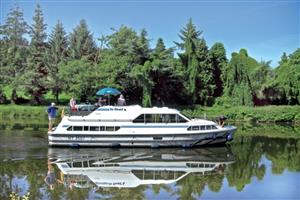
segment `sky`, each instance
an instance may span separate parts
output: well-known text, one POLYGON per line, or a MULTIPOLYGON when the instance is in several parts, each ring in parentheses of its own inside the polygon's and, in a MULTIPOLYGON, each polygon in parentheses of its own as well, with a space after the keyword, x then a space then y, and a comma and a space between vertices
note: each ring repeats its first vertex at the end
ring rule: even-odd
POLYGON ((210 47, 216 42, 220 42, 224 44, 229 60, 232 52, 236 52, 243 48, 247 49, 249 55, 259 61, 263 60, 267 61, 271 60, 271 66, 276 67, 284 51, 289 54, 300 48, 300 0, 209 0, 113 0, 0 0, 0 20, 1 24, 5 23, 9 10, 17 4, 23 10, 25 19, 27 23, 32 24, 32 19, 37 2, 41 5, 44 15, 44 19, 47 24, 47 32, 50 33, 58 20, 62 22, 67 33, 71 32, 79 23, 80 19, 85 19, 95 38, 99 38, 100 36, 113 33, 111 28, 118 29, 122 24, 132 28, 139 33, 144 28, 147 30, 151 46, 154 47, 158 38, 162 37, 167 47, 171 47, 175 46, 174 41, 181 42, 178 35, 180 31, 187 23, 191 17, 198 30, 203 31, 202 36, 210 47))

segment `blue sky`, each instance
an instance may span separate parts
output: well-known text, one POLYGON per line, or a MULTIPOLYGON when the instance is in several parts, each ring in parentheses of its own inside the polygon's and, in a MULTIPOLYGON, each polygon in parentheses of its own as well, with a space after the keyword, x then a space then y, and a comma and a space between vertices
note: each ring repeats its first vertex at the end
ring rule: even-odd
POLYGON ((147 30, 151 41, 151 45, 154 46, 158 38, 162 37, 168 47, 174 46, 173 41, 180 41, 178 35, 180 29, 184 27, 190 17, 199 30, 203 30, 203 36, 210 48, 216 42, 222 42, 227 50, 227 57, 230 58, 231 53, 245 47, 249 55, 255 58, 259 61, 262 59, 267 61, 272 60, 271 66, 277 66, 279 60, 283 52, 291 53, 300 47, 300 0, 266 0, 262 1, 234 0, 225 1, 217 0, 205 0, 201 1, 193 0, 150 0, 146 1, 138 0, 85 0, 41 0, 37 1, 31 0, 0 0, 0 9, 1 25, 5 20, 8 12, 16 3, 20 6, 24 13, 25 20, 31 25, 35 7, 38 2, 43 10, 45 21, 48 25, 47 32, 50 32, 58 19, 63 23, 67 32, 71 32, 74 27, 79 23, 80 19, 85 19, 94 35, 95 39, 99 37, 103 34, 108 34, 112 33, 111 28, 118 28, 121 24, 134 28, 138 33, 143 27, 147 30))

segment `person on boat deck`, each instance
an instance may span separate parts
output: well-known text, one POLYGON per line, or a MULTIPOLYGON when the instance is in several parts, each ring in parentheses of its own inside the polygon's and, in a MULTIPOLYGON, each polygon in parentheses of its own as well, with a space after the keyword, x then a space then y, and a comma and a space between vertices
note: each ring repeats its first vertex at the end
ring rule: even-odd
POLYGON ((224 127, 225 123, 225 121, 227 118, 226 117, 222 115, 222 116, 219 117, 219 125, 222 127, 224 127))
POLYGON ((55 105, 55 103, 51 103, 51 104, 47 109, 48 116, 49 122, 48 127, 48 131, 51 131, 52 129, 52 127, 54 123, 57 113, 57 109, 58 109, 55 105))
POLYGON ((77 110, 76 105, 76 101, 74 97, 71 98, 69 103, 71 112, 75 112, 77 110))
POLYGON ((99 97, 98 101, 98 105, 100 106, 104 106, 108 103, 107 102, 106 98, 100 97, 99 97))
POLYGON ((117 101, 117 106, 126 106, 126 101, 123 95, 121 94, 117 101))

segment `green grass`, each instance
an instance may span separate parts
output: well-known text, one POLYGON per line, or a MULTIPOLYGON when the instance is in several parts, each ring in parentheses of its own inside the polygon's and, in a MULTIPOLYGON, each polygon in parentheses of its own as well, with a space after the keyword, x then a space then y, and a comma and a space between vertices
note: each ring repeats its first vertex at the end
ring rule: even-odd
MULTIPOLYGON (((22 119, 26 121, 29 120, 47 120, 47 111, 46 113, 47 106, 36 106, 14 105, 0 105, 0 119, 5 120, 22 120, 22 119)), ((63 107, 59 107, 58 114, 59 116, 63 107)))
MULTIPOLYGON (((191 117, 202 118, 206 116, 207 119, 216 119, 219 115, 224 115, 228 117, 230 121, 253 122, 262 122, 266 123, 275 122, 291 122, 300 123, 300 106, 274 106, 254 107, 250 107, 242 106, 226 108, 222 107, 211 107, 195 106, 192 108, 181 108, 183 113, 191 117)), ((36 106, 14 105, 0 105, 0 118, 9 120, 22 119, 47 119, 47 114, 46 112, 47 106, 36 106)), ((58 110, 58 114, 59 116, 63 107, 58 110)))

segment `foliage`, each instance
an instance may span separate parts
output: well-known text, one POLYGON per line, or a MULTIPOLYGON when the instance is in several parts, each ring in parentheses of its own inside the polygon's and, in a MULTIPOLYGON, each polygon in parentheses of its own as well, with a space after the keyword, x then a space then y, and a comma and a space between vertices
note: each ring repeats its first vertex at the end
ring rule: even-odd
POLYGON ((210 119, 215 120, 218 116, 223 115, 227 116, 229 121, 238 121, 261 122, 296 122, 298 119, 300 111, 300 106, 273 106, 255 107, 241 106, 223 107, 219 106, 209 107, 203 107, 198 105, 191 108, 187 108, 183 109, 183 113, 184 113, 192 117, 198 117, 202 118, 205 116, 210 119))
POLYGON ((66 63, 67 64, 61 63, 59 64, 59 68, 62 68, 59 72, 59 77, 61 81, 62 79, 63 85, 65 90, 69 91, 72 94, 77 97, 82 101, 85 101, 94 96, 94 94, 97 89, 96 85, 98 81, 100 81, 98 76, 96 74, 100 73, 96 67, 87 60, 82 59, 80 60, 73 60, 66 63))
MULTIPOLYGON (((28 55, 28 51, 26 47, 27 46, 27 42, 24 36, 28 31, 28 27, 27 23, 23 20, 23 13, 18 7, 14 7, 9 13, 6 21, 4 25, 0 27, 1 31, 0 32, 2 38, 0 48, 0 65, 1 79, 0 84, 8 85, 12 88, 12 92, 10 98, 12 103, 16 103, 17 99, 17 90, 20 90, 19 86, 21 83, 20 78, 26 69, 26 56, 28 55)), ((2 98, 2 101, 5 102, 5 99, 2 98)))
POLYGON ((37 5, 33 19, 33 24, 29 27, 23 18, 23 13, 18 7, 14 7, 8 14, 5 22, 0 28, 0 103, 18 103, 43 104, 54 98, 56 102, 65 101, 60 95, 64 93, 67 97, 74 96, 82 101, 94 99, 96 91, 102 87, 115 87, 122 91, 126 97, 128 103, 138 103, 147 106, 161 106, 170 104, 181 105, 188 105, 199 104, 207 106, 217 105, 225 107, 237 106, 284 105, 298 105, 300 101, 300 70, 300 50, 298 49, 290 55, 284 53, 278 67, 274 69, 270 67, 270 61, 257 61, 249 55, 246 49, 241 49, 238 53, 234 52, 229 61, 226 57, 226 50, 223 44, 218 42, 208 47, 202 33, 191 20, 179 31, 179 41, 175 41, 177 49, 166 47, 162 38, 158 38, 156 45, 151 47, 147 29, 137 31, 123 24, 118 29, 112 28, 112 33, 99 37, 100 46, 96 43, 86 21, 83 18, 70 34, 66 34, 63 25, 59 20, 54 27, 47 40, 46 25, 41 7, 37 5), (177 56, 173 55, 176 49, 177 56))
POLYGON ((193 23, 191 18, 187 25, 180 32, 179 38, 183 41, 180 43, 175 43, 184 53, 177 53, 183 66, 183 76, 186 89, 186 93, 190 98, 192 104, 197 102, 206 105, 212 105, 212 97, 215 87, 213 83, 213 71, 211 65, 208 60, 208 48, 204 39, 200 37, 203 31, 197 31, 196 27, 193 23))
POLYGON ((47 91, 48 87, 48 83, 47 76, 49 75, 49 71, 47 67, 46 60, 46 54, 47 46, 45 42, 47 36, 46 31, 46 25, 44 22, 43 13, 38 3, 35 11, 35 15, 33 18, 34 23, 31 27, 30 36, 31 34, 31 41, 29 49, 29 56, 27 60, 27 69, 22 78, 24 85, 25 89, 31 96, 34 101, 34 103, 39 104, 43 101, 42 97, 47 91))
POLYGON ((268 88, 265 89, 265 91, 268 95, 268 91, 273 90, 275 94, 269 94, 271 97, 275 95, 279 96, 281 102, 287 104, 292 105, 299 104, 300 102, 300 48, 299 48, 288 57, 286 57, 285 53, 282 57, 279 67, 275 69, 275 77, 274 79, 269 82, 271 82, 268 88))
POLYGON ((30 193, 29 191, 26 195, 22 196, 19 195, 14 192, 12 192, 9 196, 10 200, 29 200, 30 198, 30 193))
POLYGON ((93 36, 88 29, 88 25, 84 19, 82 19, 79 24, 73 31, 70 35, 70 47, 69 45, 70 57, 73 59, 77 59, 79 60, 83 58, 92 62, 96 61, 95 60, 96 54, 96 47, 95 43, 93 39, 93 36))
POLYGON ((54 93, 57 104, 59 100, 59 94, 60 94, 62 90, 63 81, 64 80, 59 77, 59 63, 65 63, 67 59, 67 53, 68 43, 65 31, 61 22, 58 21, 51 34, 49 38, 49 48, 47 53, 47 57, 48 61, 47 61, 49 72, 48 81, 49 79, 49 89, 54 93))

